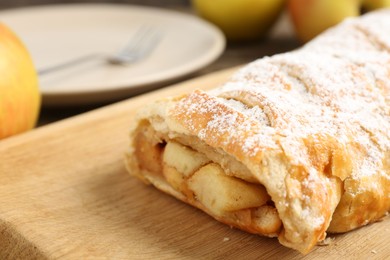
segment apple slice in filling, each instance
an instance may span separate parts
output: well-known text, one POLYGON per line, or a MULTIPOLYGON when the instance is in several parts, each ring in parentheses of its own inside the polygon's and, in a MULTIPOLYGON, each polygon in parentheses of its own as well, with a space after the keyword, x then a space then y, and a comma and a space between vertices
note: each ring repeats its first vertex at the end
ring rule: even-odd
POLYGON ((153 174, 160 174, 171 187, 182 194, 187 202, 204 210, 218 219, 230 225, 236 226, 253 233, 262 234, 268 236, 276 236, 281 229, 282 223, 274 206, 264 186, 260 184, 251 183, 230 175, 227 175, 219 164, 208 159, 205 155, 179 143, 172 141, 161 143, 146 144, 148 137, 137 138, 136 147, 136 153, 140 168, 146 169, 153 174))
POLYGON ((215 163, 210 163, 195 172, 188 180, 188 187, 194 192, 196 199, 212 212, 217 215, 222 215, 226 212, 239 210, 247 208, 259 207, 265 204, 270 199, 264 187, 260 185, 251 184, 234 177, 227 176, 219 165, 215 163))

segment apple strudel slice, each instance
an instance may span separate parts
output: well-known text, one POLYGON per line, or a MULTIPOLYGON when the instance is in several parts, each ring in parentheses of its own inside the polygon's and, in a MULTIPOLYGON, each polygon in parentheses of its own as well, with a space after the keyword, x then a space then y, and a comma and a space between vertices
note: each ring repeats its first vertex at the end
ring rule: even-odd
POLYGON ((252 233, 278 238, 282 245, 307 253, 330 232, 345 232, 378 220, 390 211, 390 111, 389 107, 390 79, 390 10, 384 10, 355 19, 350 19, 323 34, 298 50, 257 60, 239 70, 225 84, 208 92, 197 90, 189 94, 160 100, 146 106, 140 110, 131 130, 131 141, 126 163, 131 174, 175 197, 204 211, 219 221, 252 233))

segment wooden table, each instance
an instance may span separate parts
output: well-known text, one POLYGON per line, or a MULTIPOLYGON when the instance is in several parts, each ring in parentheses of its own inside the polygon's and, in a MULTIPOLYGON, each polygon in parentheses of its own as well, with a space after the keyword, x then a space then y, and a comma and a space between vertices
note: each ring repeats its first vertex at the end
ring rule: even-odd
POLYGON ((233 70, 225 70, 170 87, 110 105, 75 117, 41 127, 27 134, 7 139, 0 143, 0 259, 189 259, 277 259, 281 260, 358 259, 389 259, 390 223, 388 216, 382 221, 345 234, 331 235, 328 246, 318 246, 306 256, 280 245, 277 240, 249 234, 229 227, 214 220, 206 214, 146 185, 128 174, 123 163, 123 156, 128 147, 128 131, 136 110, 145 103, 161 97, 190 91, 201 86, 206 89, 225 81, 231 74, 233 70))

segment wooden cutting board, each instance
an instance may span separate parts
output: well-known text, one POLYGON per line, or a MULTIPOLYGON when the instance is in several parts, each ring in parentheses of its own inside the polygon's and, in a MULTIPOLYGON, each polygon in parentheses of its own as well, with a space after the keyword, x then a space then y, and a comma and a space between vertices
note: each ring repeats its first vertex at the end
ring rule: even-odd
POLYGON ((219 223, 200 211, 178 201, 164 194, 128 175, 124 167, 123 159, 128 143, 128 132, 135 109, 156 98, 186 92, 195 88, 208 88, 217 86, 231 74, 232 70, 227 70, 128 100, 44 127, 39 128, 26 134, 0 141, 0 259, 30 259, 39 258, 92 259, 100 258, 107 259, 275 259, 384 259, 390 257, 390 219, 342 235, 332 236, 333 242, 327 246, 320 246, 305 257, 294 251, 281 246, 276 239, 265 238, 236 230, 219 223))

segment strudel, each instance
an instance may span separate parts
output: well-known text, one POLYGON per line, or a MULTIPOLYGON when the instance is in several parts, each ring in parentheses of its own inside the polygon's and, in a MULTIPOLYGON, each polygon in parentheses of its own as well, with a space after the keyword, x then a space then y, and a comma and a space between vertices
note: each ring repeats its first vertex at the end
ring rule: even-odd
POLYGON ((390 209, 390 10, 382 10, 356 18, 350 19, 327 31, 297 50, 257 60, 245 66, 234 74, 226 83, 210 91, 197 90, 188 94, 159 100, 140 109, 132 125, 130 147, 126 157, 127 168, 131 174, 167 193, 205 212, 223 223, 256 234, 277 238, 285 246, 307 253, 329 233, 346 232, 383 218, 390 209))

